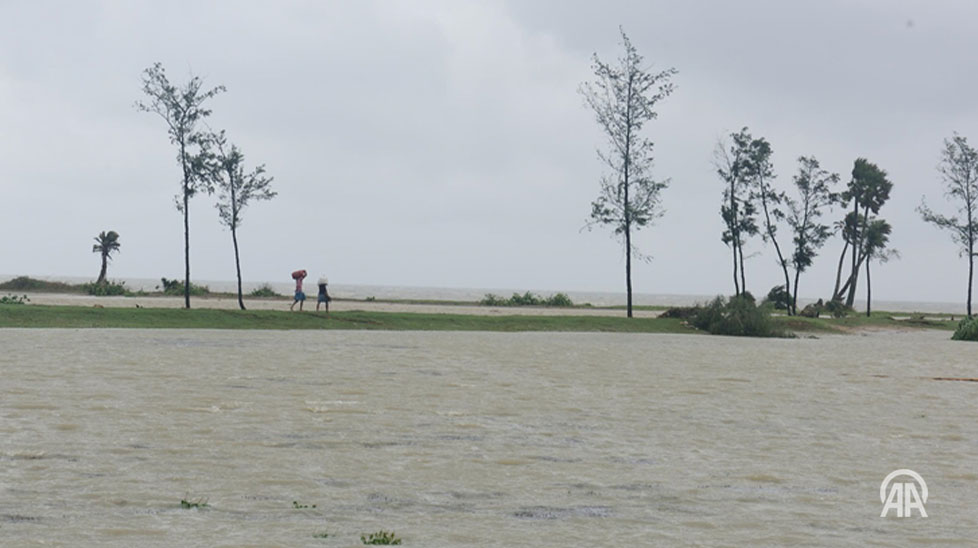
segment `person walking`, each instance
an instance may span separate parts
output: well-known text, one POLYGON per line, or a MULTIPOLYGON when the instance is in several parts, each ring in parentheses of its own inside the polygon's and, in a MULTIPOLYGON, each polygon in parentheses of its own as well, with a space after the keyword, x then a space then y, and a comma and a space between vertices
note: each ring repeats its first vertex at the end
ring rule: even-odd
POLYGON ((329 309, 329 302, 332 300, 327 291, 328 280, 324 274, 318 281, 318 293, 316 311, 318 312, 321 304, 324 305, 324 310, 328 315, 329 309))
POLYGON ((296 282, 296 286, 294 300, 290 307, 290 311, 295 309, 294 307, 298 302, 300 313, 303 309, 303 304, 306 297, 303 291, 303 281, 307 274, 306 270, 297 270, 292 273, 292 277, 296 282))

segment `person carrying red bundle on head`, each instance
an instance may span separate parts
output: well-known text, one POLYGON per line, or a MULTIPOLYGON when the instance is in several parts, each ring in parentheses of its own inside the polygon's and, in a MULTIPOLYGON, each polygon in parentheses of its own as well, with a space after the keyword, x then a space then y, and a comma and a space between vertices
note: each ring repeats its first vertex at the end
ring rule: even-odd
POLYGON ((294 301, 290 306, 290 310, 294 310, 294 305, 298 302, 300 311, 302 311, 305 298, 306 298, 302 287, 303 281, 307 274, 306 270, 297 270, 292 273, 292 278, 296 281, 296 285, 294 301))

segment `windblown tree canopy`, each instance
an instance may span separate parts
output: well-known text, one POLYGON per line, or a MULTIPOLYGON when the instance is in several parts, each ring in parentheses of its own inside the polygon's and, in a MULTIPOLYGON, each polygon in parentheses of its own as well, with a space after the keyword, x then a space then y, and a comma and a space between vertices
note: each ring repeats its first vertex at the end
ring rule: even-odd
POLYGON ((598 123, 608 138, 609 150, 597 154, 609 170, 609 174, 602 178, 598 198, 593 202, 588 228, 598 225, 611 225, 615 236, 621 238, 626 260, 625 272, 627 300, 627 316, 632 318, 632 255, 638 254, 632 240, 632 232, 651 224, 664 213, 661 207, 661 192, 668 184, 667 180, 658 181, 652 178, 653 156, 653 142, 640 134, 645 123, 656 118, 655 105, 674 91, 671 79, 677 72, 674 68, 651 73, 623 30, 620 30, 624 53, 615 64, 604 63, 595 53, 593 60, 594 81, 584 83, 580 90, 590 108, 594 111, 598 123))
POLYGON ((746 127, 730 135, 731 141, 729 146, 722 141, 718 143, 714 153, 714 161, 717 174, 724 183, 723 200, 720 210, 725 226, 720 239, 732 249, 733 269, 733 277, 736 297, 747 292, 744 262, 744 245, 749 238, 759 232, 756 218, 757 212, 751 192, 750 157, 751 144, 754 140, 746 127))
POLYGON ((826 210, 831 208, 839 199, 833 188, 839 182, 839 175, 822 169, 817 159, 813 157, 799 157, 798 173, 793 178, 797 193, 797 198, 787 198, 788 212, 787 221, 793 232, 794 250, 791 257, 792 265, 795 271, 793 291, 791 302, 792 309, 797 313, 798 288, 801 274, 811 266, 820 249, 833 233, 831 226, 819 221, 826 210))

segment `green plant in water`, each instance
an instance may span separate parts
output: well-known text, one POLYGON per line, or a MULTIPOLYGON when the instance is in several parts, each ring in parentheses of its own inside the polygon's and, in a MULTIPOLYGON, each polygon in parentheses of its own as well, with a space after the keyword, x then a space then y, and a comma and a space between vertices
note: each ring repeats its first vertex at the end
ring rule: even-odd
POLYGON ((312 509, 318 508, 316 504, 309 505, 303 504, 301 504, 297 501, 293 501, 292 504, 293 504, 293 508, 298 509, 305 509, 314 508, 312 509))
POLYGON ((389 532, 382 530, 375 533, 361 535, 361 542, 365 545, 401 545, 402 539, 396 537, 393 531, 389 532))
POLYGON ((20 296, 12 295, 8 295, 0 297, 0 304, 25 304, 31 302, 27 295, 20 296))
POLYGON ((313 534, 313 538, 324 539, 329 538, 329 533, 324 531, 324 532, 315 533, 313 534))
POLYGON ((195 500, 190 500, 186 498, 180 501, 181 508, 188 509, 197 509, 204 508, 208 507, 208 503, 206 498, 199 498, 195 500))

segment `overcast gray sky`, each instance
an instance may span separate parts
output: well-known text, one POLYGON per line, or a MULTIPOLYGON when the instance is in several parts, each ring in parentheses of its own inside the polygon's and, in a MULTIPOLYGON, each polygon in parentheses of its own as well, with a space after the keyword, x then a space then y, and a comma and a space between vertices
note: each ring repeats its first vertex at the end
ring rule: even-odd
MULTIPOLYGON (((717 139, 744 126, 772 142, 778 184, 788 190, 799 155, 813 155, 847 181, 854 158, 864 156, 889 172, 895 190, 881 214, 895 226, 891 242, 903 258, 874 270, 874 296, 889 300, 963 301, 967 266, 946 235, 923 223, 914 210, 924 193, 933 207, 950 213, 936 171, 942 140, 957 131, 978 143, 976 2, 965 1, 602 1, 393 1, 167 2, 133 1, 0 1, 0 273, 96 277, 100 261, 91 252, 92 239, 101 229, 119 231, 123 248, 108 270, 111 277, 182 277, 182 219, 172 203, 181 177, 161 119, 135 110, 142 70, 160 60, 173 81, 183 82, 193 73, 229 90, 212 101, 211 126, 225 129, 251 165, 265 163, 280 196, 246 210, 240 236, 245 280, 284 282, 295 268, 328 273, 333 283, 624 291, 622 249, 606 230, 582 231, 602 170, 594 151, 605 142, 576 89, 588 77, 592 52, 610 60, 619 54, 619 24, 654 69, 678 68, 675 93, 660 104, 659 117, 645 130, 656 144, 656 176, 673 180, 662 198, 667 212, 655 227, 640 232, 636 242, 655 259, 634 269, 635 290, 644 293, 708 294, 732 291, 720 216, 721 185, 710 162, 717 139)), ((235 276, 230 234, 220 226, 212 198, 202 195, 191 202, 191 262, 194 279, 229 280, 235 276)), ((815 298, 830 293, 841 242, 836 237, 802 279, 801 294, 815 298)), ((773 254, 757 240, 749 245, 748 286, 760 294, 779 281, 773 254)))

